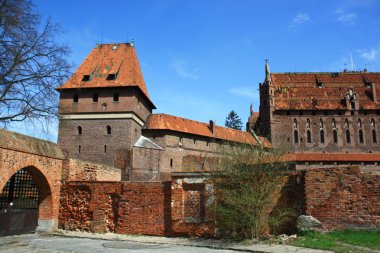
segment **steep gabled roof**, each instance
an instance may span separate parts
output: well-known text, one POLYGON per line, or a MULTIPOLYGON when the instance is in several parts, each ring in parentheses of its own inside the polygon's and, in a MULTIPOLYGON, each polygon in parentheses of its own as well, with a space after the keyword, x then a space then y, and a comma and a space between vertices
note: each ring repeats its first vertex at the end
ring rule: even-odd
POLYGON ((373 100, 371 84, 375 86, 377 96, 380 96, 380 73, 374 72, 341 72, 337 73, 270 73, 272 83, 275 88, 275 105, 277 110, 312 110, 345 109, 347 108, 343 101, 347 92, 352 88, 353 92, 358 95, 360 109, 380 109, 380 103, 375 103, 373 100))
MULTIPOLYGON (((258 143, 254 136, 251 133, 218 126, 214 126, 214 131, 212 131, 212 127, 208 124, 201 122, 183 118, 165 114, 152 114, 149 115, 145 125, 144 129, 153 130, 166 130, 179 132, 196 135, 222 140, 235 142, 246 143, 257 145, 258 143)), ((270 145, 269 141, 262 137, 257 137, 264 146, 269 147, 270 145)))
POLYGON ((57 88, 58 92, 60 90, 78 88, 93 88, 126 87, 137 87, 145 96, 149 102, 153 104, 150 100, 149 96, 143 77, 135 50, 135 48, 129 43, 122 43, 118 44, 100 44, 95 47, 67 82, 57 88))

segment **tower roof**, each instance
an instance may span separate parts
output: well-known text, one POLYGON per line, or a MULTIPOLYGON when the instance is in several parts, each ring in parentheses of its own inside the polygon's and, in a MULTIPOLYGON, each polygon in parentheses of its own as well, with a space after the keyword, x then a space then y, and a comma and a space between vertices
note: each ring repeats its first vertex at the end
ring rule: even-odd
POLYGON ((86 58, 67 82, 57 88, 58 91, 66 89, 89 88, 131 87, 136 87, 141 91, 152 105, 143 77, 135 50, 134 46, 130 43, 122 43, 118 44, 98 44, 86 58))

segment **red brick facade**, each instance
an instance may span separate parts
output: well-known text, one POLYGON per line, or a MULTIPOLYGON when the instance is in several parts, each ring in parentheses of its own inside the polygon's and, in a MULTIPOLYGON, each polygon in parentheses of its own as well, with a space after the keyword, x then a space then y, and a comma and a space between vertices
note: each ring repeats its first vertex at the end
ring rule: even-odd
POLYGON ((306 213, 315 217, 322 222, 324 228, 329 229, 360 228, 380 228, 380 175, 378 171, 375 173, 370 169, 362 172, 358 167, 346 167, 342 168, 316 169, 307 171, 305 177, 305 185, 306 213))

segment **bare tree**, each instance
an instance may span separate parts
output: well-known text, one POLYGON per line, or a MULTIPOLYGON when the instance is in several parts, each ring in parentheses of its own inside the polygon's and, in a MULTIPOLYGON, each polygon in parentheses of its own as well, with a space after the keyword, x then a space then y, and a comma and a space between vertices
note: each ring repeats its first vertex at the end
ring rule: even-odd
POLYGON ((0 0, 0 118, 0 127, 6 127, 13 122, 16 122, 28 120, 33 121, 36 119, 43 122, 57 116, 57 94, 54 89, 59 84, 67 79, 71 67, 66 60, 69 50, 66 46, 58 45, 54 40, 54 36, 61 31, 60 26, 51 22, 50 18, 42 25, 40 15, 33 13, 33 5, 31 1, 25 0, 0 0))

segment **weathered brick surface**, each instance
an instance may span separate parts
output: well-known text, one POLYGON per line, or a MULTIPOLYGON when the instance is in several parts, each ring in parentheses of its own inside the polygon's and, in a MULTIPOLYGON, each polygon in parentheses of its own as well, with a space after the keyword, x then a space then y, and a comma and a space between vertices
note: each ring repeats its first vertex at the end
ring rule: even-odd
POLYGON ((111 167, 101 164, 97 164, 86 161, 79 160, 75 159, 68 159, 64 161, 63 172, 63 180, 68 181, 121 181, 121 170, 117 168, 111 167))
POLYGON ((358 167, 344 167, 346 168, 319 169, 311 170, 306 172, 305 179, 306 213, 315 217, 321 221, 325 229, 362 228, 380 228, 380 174, 372 174, 368 172, 361 172, 358 167))

